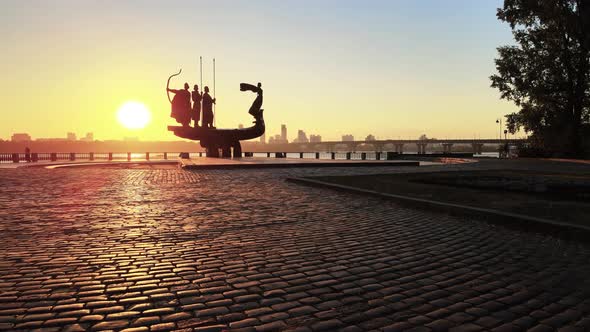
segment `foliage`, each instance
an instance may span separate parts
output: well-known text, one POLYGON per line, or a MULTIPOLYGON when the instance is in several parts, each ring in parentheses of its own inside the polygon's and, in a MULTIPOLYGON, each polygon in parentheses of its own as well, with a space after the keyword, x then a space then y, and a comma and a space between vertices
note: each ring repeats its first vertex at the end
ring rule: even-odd
POLYGON ((510 24, 516 44, 498 47, 499 57, 495 60, 497 73, 491 76, 492 86, 501 92, 501 98, 512 101, 519 107, 519 111, 506 116, 507 128, 512 134, 521 129, 531 133, 532 143, 548 151, 578 156, 583 155, 586 127, 590 120, 590 0, 505 0, 503 8, 498 9, 498 19, 510 24))

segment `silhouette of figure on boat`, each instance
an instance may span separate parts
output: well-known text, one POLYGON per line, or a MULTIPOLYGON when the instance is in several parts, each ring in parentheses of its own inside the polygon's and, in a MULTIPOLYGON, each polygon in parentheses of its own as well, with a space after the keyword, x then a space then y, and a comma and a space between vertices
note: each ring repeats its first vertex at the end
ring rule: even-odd
POLYGON ((177 122, 182 124, 183 127, 189 126, 192 117, 191 114, 191 94, 189 91, 189 83, 184 83, 184 89, 179 89, 179 90, 167 88, 167 91, 175 94, 172 100, 171 105, 171 117, 175 118, 177 122))
POLYGON ((249 91, 256 92, 258 95, 256 99, 255 99, 248 112, 250 114, 257 120, 263 110, 261 108, 263 101, 263 91, 261 87, 261 83, 259 82, 256 86, 246 83, 241 83, 240 86, 240 90, 243 91, 249 91))
POLYGON ((214 117, 212 108, 214 103, 216 103, 216 99, 211 97, 209 93, 209 87, 205 85, 204 89, 204 93, 202 96, 202 104, 203 118, 203 122, 202 120, 203 127, 210 128, 216 128, 214 127, 213 126, 213 119, 214 117))
POLYGON ((194 122, 194 127, 199 127, 199 123, 201 118, 201 103, 203 96, 201 92, 199 92, 199 88, 197 84, 194 84, 194 89, 191 94, 192 96, 193 106, 193 110, 192 114, 194 122))

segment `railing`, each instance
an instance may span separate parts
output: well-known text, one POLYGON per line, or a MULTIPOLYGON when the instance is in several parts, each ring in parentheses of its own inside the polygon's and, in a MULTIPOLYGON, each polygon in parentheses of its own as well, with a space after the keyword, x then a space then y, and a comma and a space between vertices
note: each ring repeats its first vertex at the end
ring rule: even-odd
MULTIPOLYGON (((86 161, 126 161, 149 160, 166 160, 177 157, 182 153, 174 152, 118 153, 94 153, 90 152, 87 153, 0 153, 0 163, 17 163, 40 162, 58 162, 63 161, 67 162, 86 161)), ((260 153, 244 152, 243 157, 263 157, 313 159, 363 160, 373 160, 392 159, 396 153, 392 152, 302 152, 295 153, 277 152, 266 152, 260 153)), ((205 157, 205 152, 191 152, 187 154, 189 158, 205 157)))
MULTIPOLYGON (((180 157, 197 158, 206 156, 205 152, 155 152, 133 153, 129 152, 125 153, 96 153, 90 152, 88 153, 0 153, 0 163, 54 162, 97 161, 95 162, 113 161, 168 160, 180 157)), ((305 159, 340 160, 392 160, 401 154, 397 152, 384 151, 386 152, 243 152, 242 157, 290 158, 305 159)), ((472 154, 465 154, 437 153, 435 154, 424 154, 421 156, 456 156, 465 157, 472 154)))
POLYGON ((330 159, 335 160, 392 160, 399 154, 395 152, 253 152, 243 152, 243 157, 289 158, 308 159, 321 159, 326 160, 330 159))
MULTIPOLYGON (((82 161, 127 161, 150 160, 168 160, 169 158, 176 159, 180 154, 180 152, 155 152, 133 153, 129 152, 125 153, 96 153, 90 152, 88 153, 4 153, 0 153, 0 163, 4 164, 8 163, 51 162, 56 162, 65 161, 69 162, 82 161)), ((204 153, 200 153, 190 153, 190 157, 204 156, 204 153)))

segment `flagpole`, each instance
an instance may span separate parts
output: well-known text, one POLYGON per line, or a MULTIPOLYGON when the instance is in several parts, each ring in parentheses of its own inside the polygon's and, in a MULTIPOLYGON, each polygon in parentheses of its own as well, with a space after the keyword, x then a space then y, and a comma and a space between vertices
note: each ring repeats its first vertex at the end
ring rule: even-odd
MULTIPOLYGON (((213 99, 215 99, 215 58, 213 58, 213 99)), ((213 127, 217 127, 216 122, 217 124, 217 118, 215 115, 215 103, 213 103, 213 127)))
POLYGON ((203 90, 202 81, 202 56, 200 56, 200 85, 201 91, 203 90))

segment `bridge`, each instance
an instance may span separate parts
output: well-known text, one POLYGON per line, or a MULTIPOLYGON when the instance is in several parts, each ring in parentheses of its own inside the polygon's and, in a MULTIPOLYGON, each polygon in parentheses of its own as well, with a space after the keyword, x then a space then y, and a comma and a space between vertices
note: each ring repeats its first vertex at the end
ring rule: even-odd
POLYGON ((338 147, 345 147, 345 151, 356 151, 357 147, 364 145, 372 145, 375 152, 392 151, 401 154, 404 152, 404 145, 415 144, 417 148, 418 154, 425 154, 428 145, 440 145, 443 149, 443 153, 451 153, 453 145, 471 145, 474 154, 481 154, 483 145, 486 144, 517 144, 526 142, 526 139, 429 139, 423 140, 417 139, 413 140, 393 139, 387 140, 363 141, 331 141, 319 142, 297 143, 289 143, 288 147, 303 150, 312 150, 322 148, 324 151, 331 152, 337 151, 338 147))

